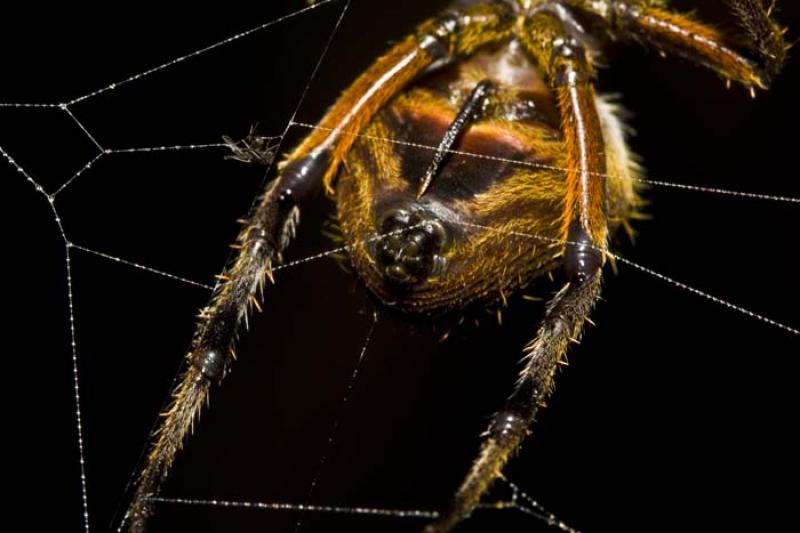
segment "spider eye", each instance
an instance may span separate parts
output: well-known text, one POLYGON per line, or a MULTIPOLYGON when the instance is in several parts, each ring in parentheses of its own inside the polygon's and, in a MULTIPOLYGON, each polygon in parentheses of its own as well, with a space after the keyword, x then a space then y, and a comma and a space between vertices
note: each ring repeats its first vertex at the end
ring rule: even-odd
POLYGON ((383 217, 380 228, 385 235, 375 243, 374 252, 377 264, 384 277, 391 285, 407 287, 421 283, 431 276, 440 273, 445 265, 445 260, 441 255, 447 243, 447 232, 443 224, 429 213, 419 210, 413 211, 403 208, 394 208, 383 217))

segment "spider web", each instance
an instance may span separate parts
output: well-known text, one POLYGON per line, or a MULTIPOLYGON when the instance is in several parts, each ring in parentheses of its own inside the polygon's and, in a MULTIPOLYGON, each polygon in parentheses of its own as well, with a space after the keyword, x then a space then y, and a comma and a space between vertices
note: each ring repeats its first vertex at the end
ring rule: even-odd
MULTIPOLYGON (((27 340, 29 359, 14 358, 13 374, 36 378, 38 416, 15 419, 18 434, 57 448, 24 462, 26 472, 17 477, 48 506, 64 505, 58 523, 80 524, 87 531, 115 530, 121 516, 125 487, 192 332, 194 313, 204 304, 237 229, 235 223, 263 183, 258 169, 225 161, 221 134, 243 136, 252 123, 290 147, 386 41, 398 37, 426 13, 398 7, 326 2, 309 11, 297 2, 249 13, 204 13, 194 5, 188 22, 182 14, 136 12, 124 23, 92 24, 91 13, 65 12, 18 33, 6 45, 35 42, 34 35, 81 35, 43 69, 44 56, 30 50, 11 66, 1 102, 5 197, 31 203, 23 228, 10 224, 12 238, 31 232, 17 248, 34 263, 20 274, 28 282, 24 302, 46 301, 26 313, 55 338, 27 340), (365 25, 384 18, 373 47, 364 43, 365 25), (308 82, 334 28, 337 32, 316 76, 308 82), (63 75, 36 78, 30 69, 63 75)), ((672 168, 656 157, 654 177, 709 174, 699 181, 649 180, 658 216, 685 209, 686 227, 672 219, 658 237, 619 253, 620 279, 608 282, 605 303, 594 318, 601 326, 588 335, 579 368, 562 376, 560 390, 522 455, 506 473, 525 487, 507 481, 487 501, 516 512, 479 512, 467 529, 528 530, 557 521, 525 493, 534 494, 567 523, 583 530, 638 528, 656 513, 678 516, 698 503, 692 500, 652 503, 664 495, 655 488, 678 463, 719 491, 730 463, 713 457, 721 443, 738 439, 741 498, 754 501, 749 486, 790 453, 754 461, 741 459, 747 450, 792 450, 791 439, 776 429, 792 405, 789 381, 769 373, 770 388, 760 383, 766 357, 782 370, 794 363, 779 356, 796 353, 796 316, 779 294, 796 294, 797 259, 788 235, 797 214, 797 194, 754 194, 753 173, 766 188, 788 191, 793 171, 771 161, 773 150, 742 158, 689 158, 672 168), (648 276, 688 281, 677 286, 736 306, 744 318, 705 303, 693 320, 688 313, 699 301, 623 268, 632 263, 648 276), (746 212, 753 235, 726 241, 732 219, 746 212), (603 487, 613 473, 634 488, 603 496, 603 487), (684 339, 655 348, 646 340, 667 336, 684 339), (753 436, 741 437, 741 419, 746 419, 753 436), (690 450, 680 437, 699 432, 690 450), (604 398, 596 408, 586 408, 585 398, 604 398), (704 433, 700 421, 713 420, 715 431, 704 433)), ((304 212, 300 238, 242 349, 241 361, 213 402, 165 488, 152 529, 244 529, 409 531, 418 529, 459 479, 477 447, 476 435, 507 393, 515 367, 514 355, 533 332, 540 303, 522 304, 501 329, 491 324, 440 345, 426 324, 407 324, 376 309, 329 257, 336 245, 314 237, 327 215, 304 212)), ((726 109, 746 106, 744 99, 725 96, 726 109)), ((724 104, 700 100, 699 109, 724 104)))

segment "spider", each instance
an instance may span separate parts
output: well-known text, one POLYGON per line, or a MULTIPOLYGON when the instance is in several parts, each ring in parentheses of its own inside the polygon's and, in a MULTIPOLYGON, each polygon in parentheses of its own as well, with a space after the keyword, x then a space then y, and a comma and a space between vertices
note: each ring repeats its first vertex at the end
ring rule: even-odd
MULTIPOLYGON (((483 437, 482 446, 449 506, 424 531, 430 533, 448 532, 471 514, 528 435, 534 419, 553 391, 555 371, 580 333, 599 295, 609 236, 635 216, 640 202, 635 181, 637 166, 626 145, 615 107, 595 93, 596 68, 604 37, 637 41, 684 57, 754 91, 767 88, 786 60, 783 32, 761 0, 730 0, 731 9, 743 27, 742 52, 726 35, 686 15, 675 13, 661 0, 460 0, 439 17, 424 22, 377 60, 341 95, 311 133, 288 155, 247 218, 236 243, 237 255, 223 273, 209 305, 203 309, 186 365, 154 437, 126 516, 130 532, 143 532, 152 510, 151 498, 171 467, 213 385, 221 381, 233 361, 237 334, 251 307, 259 307, 259 294, 294 235, 301 209, 322 189, 335 198, 339 221, 354 270, 383 304, 410 313, 434 315, 500 300, 546 273, 562 267, 567 281, 550 301, 534 339, 524 347, 524 368, 504 407, 494 415, 483 437), (536 242, 496 238, 497 233, 535 235, 536 242)), ((271 161, 271 154, 254 157, 262 144, 254 137, 234 154, 239 159, 271 161)))

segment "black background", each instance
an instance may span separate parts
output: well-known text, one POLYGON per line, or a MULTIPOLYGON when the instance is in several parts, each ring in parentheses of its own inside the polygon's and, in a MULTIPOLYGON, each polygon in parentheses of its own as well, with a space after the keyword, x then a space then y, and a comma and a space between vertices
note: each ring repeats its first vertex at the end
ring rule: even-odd
MULTIPOLYGON (((465 327, 440 344, 441 327, 379 311, 378 323, 346 406, 342 401, 376 308, 354 276, 328 258, 283 271, 242 343, 239 362, 213 401, 163 491, 164 496, 304 503, 316 471, 320 474, 311 501, 319 504, 429 510, 446 503, 478 449, 478 434, 511 388, 521 348, 535 331, 542 304, 515 301, 500 328, 486 315, 480 328, 465 327), (338 419, 333 446, 326 442, 338 419)), ((580 346, 573 349, 554 398, 506 475, 567 523, 585 532, 731 528, 774 529, 794 524, 797 476, 797 337, 623 266, 607 271, 604 297, 580 346)), ((4 220, 6 287, 4 422, 6 484, 12 495, 7 514, 19 519, 23 530, 83 531, 64 244, 46 199, 6 162, 0 162, 4 220)), ((70 252, 89 518, 92 532, 116 529, 132 472, 193 332, 194 315, 207 299, 208 291, 74 249, 70 252)), ((630 140, 652 179, 799 197, 796 162, 800 61, 793 56, 774 88, 753 100, 738 86, 727 91, 715 75, 635 47, 614 47, 599 81, 601 91, 620 94, 637 135, 630 140)), ((283 133, 343 4, 324 6, 70 107, 103 148, 122 148, 217 142, 223 133, 240 138, 255 121, 265 135, 283 133)), ((55 205, 72 243, 208 284, 226 261, 241 216, 262 184, 261 170, 222 159, 223 150, 207 150, 105 155, 57 196, 55 205)), ((251 7, 214 5, 167 9, 164 4, 117 8, 33 8, 4 15, 0 32, 3 68, 0 101, 62 103, 302 7, 298 1, 251 7)), ((653 187, 648 193, 650 220, 637 223, 638 242, 617 241, 619 254, 701 289, 797 328, 797 205, 653 187)), ((401 3, 354 1, 296 116, 298 121, 315 122, 335 97, 382 49, 442 4, 415 0, 401 3)), ((98 151, 61 109, 0 108, 0 144, 47 192, 55 191, 98 151)), ((424 522, 410 519, 160 505, 151 531, 291 531, 301 515, 304 531, 418 531, 424 522)), ((335 246, 318 231, 332 210, 321 198, 318 213, 307 210, 289 258, 302 258, 335 246)), ((462 531, 546 531, 546 525, 515 511, 479 511, 462 531)), ((785 1, 780 18, 795 39, 800 31, 800 7, 785 1)), ((730 24, 722 2, 702 2, 700 15, 730 24)), ((546 298, 556 287, 544 281, 533 292, 546 298)), ((290 129, 286 147, 307 132, 290 129)))

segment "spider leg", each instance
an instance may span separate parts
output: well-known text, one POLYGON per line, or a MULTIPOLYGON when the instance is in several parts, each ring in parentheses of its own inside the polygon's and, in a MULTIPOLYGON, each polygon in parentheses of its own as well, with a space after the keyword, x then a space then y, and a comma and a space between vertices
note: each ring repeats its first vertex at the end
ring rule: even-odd
POLYGON ((767 8, 762 0, 727 0, 734 14, 742 27, 746 41, 744 45, 754 58, 747 57, 736 50, 736 46, 723 32, 694 19, 690 15, 673 12, 650 1, 605 0, 601 1, 567 0, 567 4, 600 16, 622 36, 640 40, 657 48, 677 54, 751 88, 756 87, 766 89, 785 63, 788 46, 784 39, 784 31, 772 17, 774 2, 767 8))
POLYGON ((186 357, 186 365, 173 390, 169 406, 161 415, 161 420, 155 432, 143 466, 137 478, 135 491, 125 518, 130 532, 143 532, 152 510, 151 498, 166 475, 207 399, 212 384, 221 381, 233 357, 238 332, 252 305, 257 305, 257 293, 261 292, 266 277, 272 278, 271 270, 273 263, 278 262, 294 233, 299 217, 299 205, 319 181, 319 172, 299 175, 293 166, 288 166, 280 176, 269 184, 266 191, 249 215, 237 239, 238 255, 218 278, 220 282, 217 286, 210 302, 200 313, 199 321, 190 350, 186 357), (287 194, 287 184, 294 188, 287 194), (303 191, 302 195, 292 191, 303 191))
POLYGON ((513 392, 503 409, 494 415, 485 435, 481 449, 459 489, 450 507, 434 522, 425 528, 424 533, 446 533, 469 516, 478 505, 482 497, 502 474, 504 466, 530 433, 529 429, 541 407, 545 407, 547 399, 554 389, 554 379, 557 367, 563 360, 569 344, 575 342, 580 335, 585 321, 600 293, 601 272, 598 270, 583 282, 569 283, 560 290, 548 305, 546 314, 534 340, 525 347, 525 365, 513 392))
POLYGON ((252 305, 256 305, 266 277, 272 279, 271 266, 278 261, 295 232, 300 206, 313 196, 322 182, 330 189, 336 169, 361 129, 383 105, 412 79, 427 69, 451 60, 458 54, 468 54, 481 45, 506 37, 514 15, 508 5, 496 3, 480 5, 427 21, 373 64, 345 91, 315 129, 282 163, 279 177, 272 181, 247 218, 237 240, 238 254, 224 272, 208 306, 202 312, 190 350, 186 357, 186 366, 172 392, 170 404, 163 413, 137 479, 131 503, 125 517, 132 533, 143 532, 152 510, 151 498, 157 491, 196 420, 213 384, 221 381, 232 361, 238 332, 252 305))
POLYGON ((586 52, 578 41, 571 38, 556 15, 544 12, 527 20, 517 36, 524 47, 537 61, 558 99, 568 163, 567 180, 568 193, 564 208, 565 267, 570 281, 552 298, 535 339, 525 347, 525 364, 514 390, 503 409, 494 415, 485 435, 481 450, 448 509, 434 522, 425 529, 425 533, 445 533, 469 516, 496 479, 502 475, 502 469, 530 432, 529 427, 553 390, 555 370, 565 356, 568 346, 580 336, 585 321, 599 296, 607 233, 604 142, 592 82, 593 69, 586 52))
POLYGON ((295 159, 317 151, 324 150, 329 152, 330 165, 324 176, 325 188, 332 193, 332 183, 339 164, 352 145, 357 135, 382 105, 421 72, 444 65, 460 55, 469 55, 481 46, 502 40, 511 34, 514 17, 513 9, 505 3, 489 2, 461 10, 455 10, 421 24, 413 34, 397 45, 386 55, 376 61, 373 69, 383 75, 379 77, 369 71, 361 75, 343 94, 315 129, 291 155, 289 159, 295 159))
POLYGON ((605 249, 608 235, 606 193, 606 163, 605 146, 593 83, 594 69, 587 52, 580 41, 569 35, 556 14, 543 13, 527 20, 518 36, 523 46, 538 63, 556 96, 561 117, 567 161, 567 191, 562 220, 562 236, 567 244, 565 254, 565 267, 570 278, 582 282, 602 266, 604 257, 601 251, 605 249))

